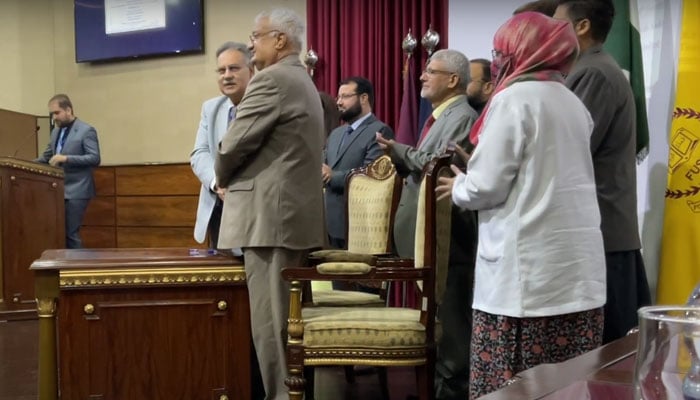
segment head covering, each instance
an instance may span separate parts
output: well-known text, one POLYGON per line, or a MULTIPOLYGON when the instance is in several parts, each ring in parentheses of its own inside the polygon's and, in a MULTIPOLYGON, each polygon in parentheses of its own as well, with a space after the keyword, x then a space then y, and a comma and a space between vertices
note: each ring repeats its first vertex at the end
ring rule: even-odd
MULTIPOLYGON (((576 35, 570 22, 566 21, 555 20, 537 12, 523 12, 512 17, 499 28, 494 37, 494 58, 492 64, 492 72, 495 88, 492 98, 499 92, 514 83, 533 80, 542 81, 556 81, 563 82, 563 77, 570 69, 578 55, 578 43, 576 35)), ((490 100, 473 126, 469 136, 471 142, 476 146, 484 119, 490 104, 490 100)))

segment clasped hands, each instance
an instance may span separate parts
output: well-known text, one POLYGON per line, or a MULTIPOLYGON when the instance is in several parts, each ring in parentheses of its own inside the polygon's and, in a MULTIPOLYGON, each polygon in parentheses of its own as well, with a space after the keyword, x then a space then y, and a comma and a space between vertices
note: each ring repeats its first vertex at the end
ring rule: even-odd
MULTIPOLYGON (((450 167, 455 175, 454 177, 438 177, 438 184, 435 190, 438 196, 437 199, 438 201, 451 196, 455 180, 457 176, 464 173, 457 165, 453 164, 450 167)), ((454 146, 455 153, 461 158, 465 166, 467 165, 470 158, 471 154, 467 153, 462 147, 455 143, 454 146)))
POLYGON ((59 166, 59 164, 66 162, 68 158, 66 155, 60 154, 55 154, 50 158, 49 163, 50 165, 55 167, 59 166))

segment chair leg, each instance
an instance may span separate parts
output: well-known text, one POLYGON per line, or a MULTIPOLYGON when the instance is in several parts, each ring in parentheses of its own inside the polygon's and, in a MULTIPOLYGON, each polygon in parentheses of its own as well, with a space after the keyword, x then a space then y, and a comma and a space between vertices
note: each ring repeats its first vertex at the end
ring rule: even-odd
POLYGON ((288 395, 290 400, 303 400, 305 392, 306 386, 306 381, 302 372, 302 368, 289 368, 289 374, 285 381, 286 386, 289 388, 288 395))
POLYGON ((435 398, 434 378, 435 374, 434 368, 434 364, 431 366, 429 362, 427 365, 423 365, 417 366, 415 368, 417 387, 418 397, 421 400, 434 400, 435 398))
POLYGON ((346 382, 349 384, 353 384, 355 383, 355 379, 354 366, 350 365, 346 365, 345 367, 344 365, 344 370, 346 382))
POLYGON ((376 369, 378 374, 381 392, 383 400, 390 400, 388 384, 387 367, 377 367, 376 369))
POLYGON ((304 376, 306 384, 305 385, 305 395, 304 400, 314 400, 315 378, 315 367, 311 366, 304 366, 304 376))

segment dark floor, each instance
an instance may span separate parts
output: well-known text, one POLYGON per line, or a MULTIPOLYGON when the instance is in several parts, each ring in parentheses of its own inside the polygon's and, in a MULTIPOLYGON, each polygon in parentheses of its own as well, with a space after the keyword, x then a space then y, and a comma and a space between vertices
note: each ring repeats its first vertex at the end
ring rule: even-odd
MULTIPOLYGON (((36 399, 37 393, 38 328, 38 320, 12 321, 5 322, 0 319, 0 400, 23 400, 36 399)), ((381 400, 381 393, 378 378, 375 373, 358 373, 355 384, 346 384, 343 369, 334 367, 316 368, 316 382, 315 391, 317 400, 341 400, 346 399, 381 400)), ((388 374, 390 396, 392 400, 405 400, 407 395, 415 393, 415 377, 412 368, 390 368, 388 374)))

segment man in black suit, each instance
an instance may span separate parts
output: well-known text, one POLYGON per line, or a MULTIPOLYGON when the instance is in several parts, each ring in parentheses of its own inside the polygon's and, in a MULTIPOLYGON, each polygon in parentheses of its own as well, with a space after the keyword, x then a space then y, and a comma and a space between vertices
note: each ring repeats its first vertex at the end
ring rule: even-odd
POLYGON ((347 225, 345 209, 345 184, 346 178, 352 169, 366 166, 384 153, 376 140, 376 133, 380 132, 384 138, 394 139, 394 132, 388 125, 376 118, 372 112, 374 97, 373 85, 364 77, 352 77, 341 81, 338 91, 337 104, 340 113, 340 117, 346 124, 340 126, 333 130, 328 138, 322 170, 322 174, 325 187, 325 204, 327 227, 330 244, 336 248, 346 248, 346 230, 347 225))

